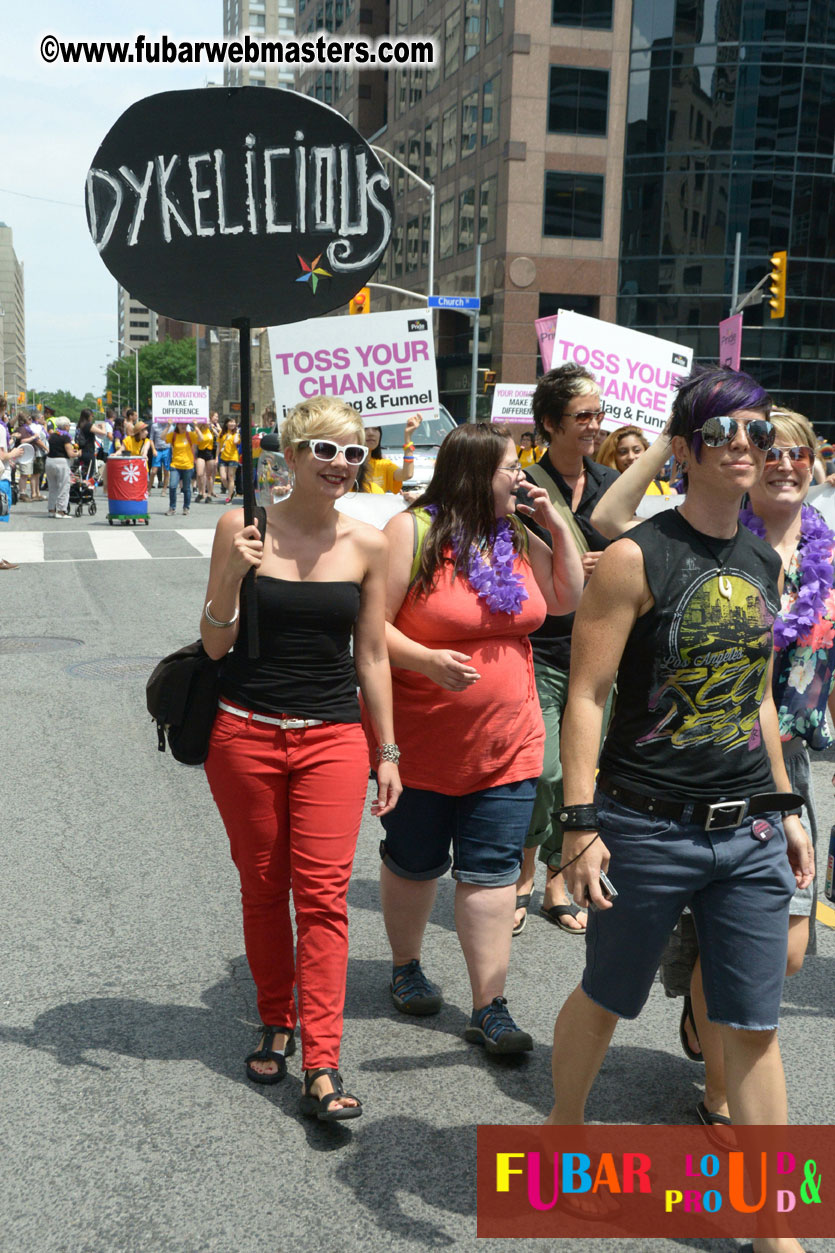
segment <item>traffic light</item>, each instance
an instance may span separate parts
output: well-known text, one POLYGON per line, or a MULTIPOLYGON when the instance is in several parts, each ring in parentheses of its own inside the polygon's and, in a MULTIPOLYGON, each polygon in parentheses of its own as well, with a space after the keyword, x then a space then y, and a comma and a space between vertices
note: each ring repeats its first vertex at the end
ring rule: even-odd
POLYGON ((112 390, 108 389, 106 392, 106 401, 108 405, 112 405, 112 390))
POLYGON ((20 404, 25 404, 26 400, 26 395, 25 391, 18 392, 17 403, 20 404))
POLYGON ((486 394, 495 387, 496 379, 496 372, 491 370, 484 370, 483 393, 486 394))
POLYGON ((772 268, 769 277, 769 289, 771 296, 769 303, 771 310, 771 319, 782 318, 785 313, 787 267, 787 250, 781 250, 773 253, 770 259, 772 268))
POLYGON ((370 312, 370 288, 364 287, 350 300, 349 309, 350 314, 366 314, 370 312))

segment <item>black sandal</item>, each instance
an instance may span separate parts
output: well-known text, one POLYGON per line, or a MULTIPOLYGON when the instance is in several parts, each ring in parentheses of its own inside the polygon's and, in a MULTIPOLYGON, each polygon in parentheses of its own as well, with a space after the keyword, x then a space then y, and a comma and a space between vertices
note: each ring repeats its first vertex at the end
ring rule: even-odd
POLYGON ((300 1104, 301 1112, 308 1117, 315 1117, 322 1121, 339 1121, 357 1118, 362 1115, 362 1103, 352 1094, 345 1092, 342 1078, 338 1070, 326 1067, 304 1072, 303 1088, 300 1104), (310 1088, 315 1080, 324 1075, 330 1077, 334 1090, 319 1098, 310 1093, 310 1088), (331 1108, 332 1102, 345 1097, 358 1101, 356 1106, 331 1108))
POLYGON ((245 1059, 247 1077, 254 1083, 265 1085, 272 1085, 282 1080, 287 1074, 286 1058, 293 1055, 296 1049, 294 1029, 288 1026, 276 1026, 261 1024, 260 1035, 264 1040, 261 1048, 249 1054, 245 1059), (278 1069, 271 1073, 262 1073, 254 1070, 250 1064, 254 1061, 274 1061, 278 1069), (283 1053, 268 1048, 268 1043, 274 1043, 276 1034, 290 1033, 283 1053))
POLYGON ((531 899, 532 893, 516 895, 515 906, 515 912, 523 908, 525 912, 520 922, 514 924, 512 931, 512 937, 516 937, 521 934, 526 925, 528 916, 528 909, 531 899))
POLYGON ((700 1044, 697 1027, 693 1013, 690 995, 685 995, 680 1022, 680 1039, 683 1051, 690 1060, 699 1063, 704 1063, 704 1055, 700 1052, 696 1052, 691 1046, 687 1036, 686 1027, 689 1021, 695 1040, 700 1044))

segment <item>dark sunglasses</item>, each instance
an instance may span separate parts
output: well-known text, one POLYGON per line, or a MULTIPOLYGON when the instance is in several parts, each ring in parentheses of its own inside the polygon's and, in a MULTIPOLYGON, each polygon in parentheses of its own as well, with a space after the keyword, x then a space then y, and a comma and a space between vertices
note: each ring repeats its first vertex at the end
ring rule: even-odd
POLYGON ((783 456, 788 456, 790 461, 804 464, 807 468, 811 468, 814 462, 814 452, 809 446, 794 446, 787 448, 780 448, 773 446, 766 452, 766 463, 781 463, 783 456))
POLYGON ((595 420, 601 420, 605 414, 605 410, 602 408, 592 411, 584 411, 569 415, 564 415, 570 417, 576 422, 582 425, 586 425, 595 420))
POLYGON ((712 448, 718 448, 728 444, 735 437, 741 425, 748 439, 753 446, 763 451, 771 449, 777 433, 771 422, 765 419, 755 419, 745 423, 739 423, 736 419, 726 416, 718 416, 707 419, 700 429, 699 433, 705 445, 712 448))
POLYGON ((299 449, 309 448, 315 458, 324 462, 332 462, 341 451, 344 455, 346 463, 350 465, 362 465, 368 454, 367 446, 355 444, 340 445, 333 441, 322 439, 291 441, 298 445, 299 449))

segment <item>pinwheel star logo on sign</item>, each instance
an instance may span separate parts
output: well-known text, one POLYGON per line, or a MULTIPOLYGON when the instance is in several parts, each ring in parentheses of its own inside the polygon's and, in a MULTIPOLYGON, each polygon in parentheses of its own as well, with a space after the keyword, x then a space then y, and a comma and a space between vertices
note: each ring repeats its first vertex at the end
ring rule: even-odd
POLYGON ((318 265, 322 255, 321 253, 309 264, 301 255, 297 254, 298 260, 304 273, 296 279, 296 282, 309 282, 314 296, 321 277, 332 277, 332 274, 318 265))
POLYGON ((124 482, 134 484, 138 482, 139 478, 139 467, 136 465, 127 465, 121 468, 121 476, 124 482))

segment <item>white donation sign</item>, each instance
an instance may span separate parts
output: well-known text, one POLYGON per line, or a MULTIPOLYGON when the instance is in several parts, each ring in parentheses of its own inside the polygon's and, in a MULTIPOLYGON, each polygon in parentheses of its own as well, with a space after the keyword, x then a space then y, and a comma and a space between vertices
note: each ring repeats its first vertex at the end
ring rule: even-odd
POLYGON ((529 384, 496 384, 494 388, 491 415, 491 421, 495 423, 518 423, 529 427, 533 422, 531 402, 536 386, 529 384))
POLYGON ((411 414, 419 413, 424 418, 436 417, 438 410, 437 381, 432 328, 427 312, 405 310, 366 315, 313 319, 269 329, 269 338, 278 424, 295 404, 318 395, 335 396, 356 408, 367 426, 383 426, 403 422, 411 414))
POLYGON ((209 389, 195 386, 152 386, 152 414, 154 423, 186 423, 209 422, 209 389))

